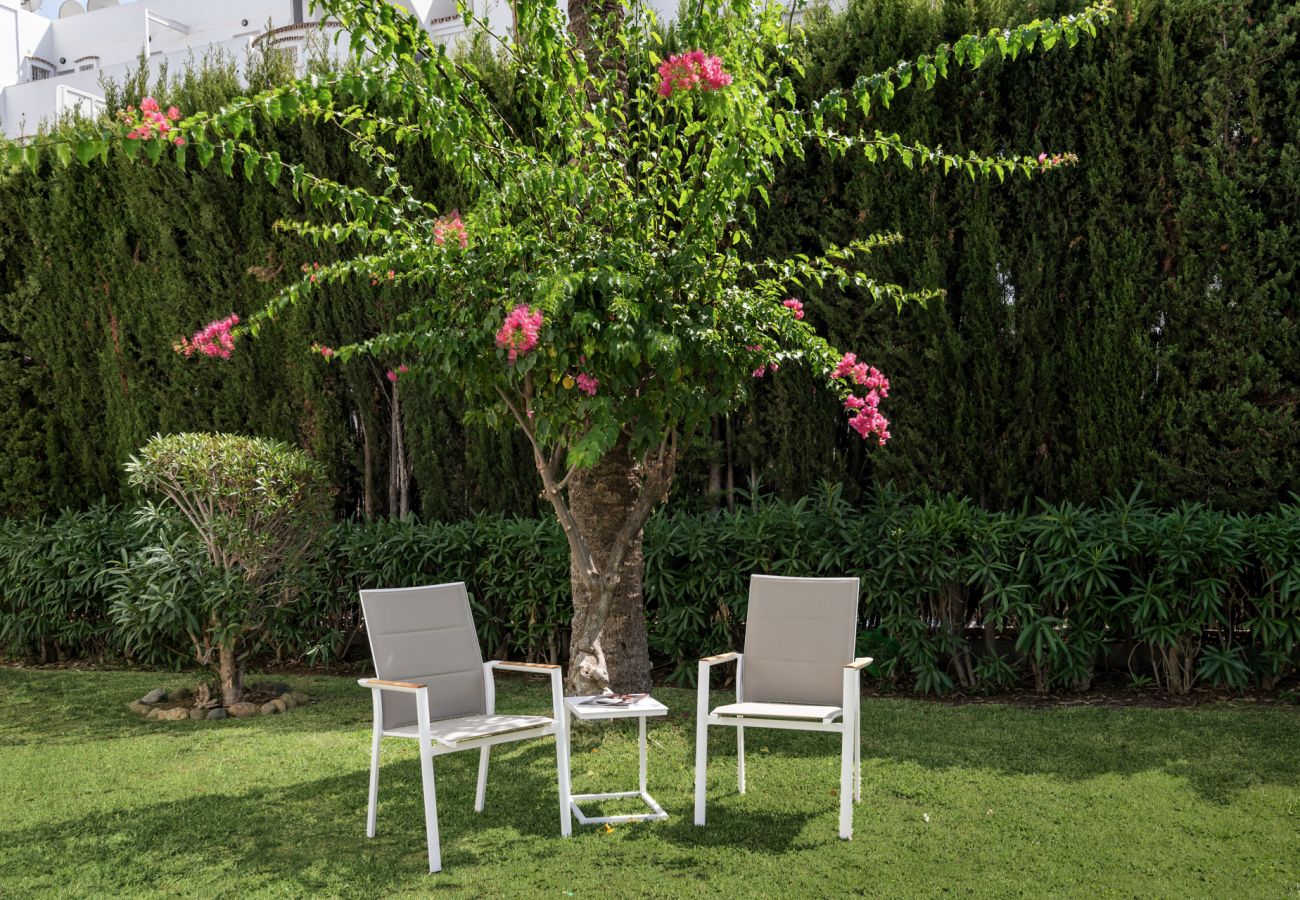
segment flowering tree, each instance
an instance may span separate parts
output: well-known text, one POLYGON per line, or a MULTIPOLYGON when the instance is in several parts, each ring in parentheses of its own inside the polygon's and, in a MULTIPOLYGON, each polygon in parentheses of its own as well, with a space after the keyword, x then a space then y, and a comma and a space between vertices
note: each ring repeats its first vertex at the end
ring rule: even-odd
MULTIPOLYGON (((823 375, 855 432, 881 445, 889 439, 888 378, 864 361, 830 346, 805 319, 798 289, 830 281, 893 305, 937 295, 870 280, 859 268, 864 256, 901 238, 870 233, 815 258, 754 261, 748 256, 759 212, 781 161, 816 146, 833 158, 848 153, 978 177, 1032 175, 1072 161, 1064 155, 984 156, 922 145, 873 128, 872 112, 909 86, 929 87, 956 69, 1076 41, 1111 15, 1109 1, 1070 17, 960 38, 801 107, 794 88, 801 71, 779 9, 750 0, 703 0, 686 11, 675 33, 688 52, 667 55, 645 6, 571 0, 568 23, 553 0, 517 0, 515 36, 499 42, 514 64, 514 96, 528 121, 522 129, 501 115, 469 66, 433 44, 418 23, 390 5, 324 1, 350 38, 356 64, 348 73, 299 81, 176 123, 151 105, 145 125, 130 121, 126 152, 171 153, 276 182, 285 179, 318 217, 284 224, 287 230, 339 248, 343 259, 312 269, 234 331, 255 334, 289 304, 308 302, 323 282, 365 282, 384 270, 425 297, 385 331, 321 355, 339 361, 363 353, 410 367, 408 379, 461 394, 474 418, 495 427, 520 429, 530 442, 542 490, 569 539, 575 607, 568 678, 570 690, 638 689, 650 684, 641 592, 643 523, 669 491, 678 455, 709 419, 742 404, 755 381, 797 364, 823 375), (333 183, 254 145, 256 124, 286 118, 331 122, 350 134, 352 151, 374 172, 372 188, 333 183), (438 209, 404 184, 394 150, 416 140, 425 143, 474 199, 463 212, 438 209)), ((217 323, 188 341, 206 355, 223 356, 232 330, 217 323)), ((114 135, 105 131, 58 153, 84 162, 106 153, 114 135)), ((465 25, 487 28, 466 10, 465 25)))

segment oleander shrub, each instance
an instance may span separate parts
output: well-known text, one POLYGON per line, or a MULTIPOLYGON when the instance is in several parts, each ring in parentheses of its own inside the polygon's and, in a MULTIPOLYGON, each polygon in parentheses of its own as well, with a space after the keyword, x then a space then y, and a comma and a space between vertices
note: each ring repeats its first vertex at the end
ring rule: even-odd
POLYGON ((309 587, 320 564, 321 538, 329 523, 331 505, 329 484, 322 467, 300 450, 276 441, 231 434, 184 433, 154 437, 126 467, 131 486, 163 499, 161 506, 147 505, 137 513, 141 522, 152 526, 160 540, 129 555, 118 573, 124 586, 113 602, 113 616, 119 626, 131 632, 131 645, 141 647, 156 642, 158 625, 182 631, 197 663, 212 668, 219 679, 223 706, 241 701, 244 668, 269 633, 309 587))
MULTIPOLYGON (((1085 689, 1101 669, 1115 670, 1174 694, 1200 686, 1230 690, 1287 688, 1300 662, 1300 507, 1293 502, 1260 515, 1234 514, 1195 503, 1163 509, 1134 494, 1091 507, 1059 502, 1006 514, 982 510, 971 500, 944 496, 920 500, 884 485, 859 504, 847 503, 839 486, 827 485, 794 503, 746 494, 735 511, 660 513, 647 522, 645 540, 645 586, 651 651, 663 679, 691 684, 699 656, 742 647, 748 576, 755 572, 791 575, 854 575, 862 578, 860 651, 877 659, 868 672, 883 685, 926 692, 995 692, 1024 682, 1044 692, 1085 689)), ((327 663, 349 654, 365 656, 357 589, 463 580, 468 583, 485 655, 505 658, 563 660, 568 652, 568 549, 554 521, 486 515, 452 524, 393 521, 335 524, 321 537, 322 555, 293 599, 265 618, 258 646, 264 660, 327 663)), ((175 665, 192 657, 176 618, 160 612, 153 623, 113 615, 120 604, 191 607, 203 578, 176 576, 199 555, 174 521, 139 522, 136 512, 103 506, 50 519, 0 523, 0 652, 28 658, 123 658, 149 665, 175 665), (120 577, 121 561, 166 552, 175 558, 158 568, 128 566, 136 580, 120 577)))
POLYGON ((0 520, 0 648, 9 654, 51 662, 74 658, 103 659, 125 651, 109 615, 113 587, 104 566, 141 541, 140 532, 122 511, 100 502, 83 511, 70 511, 29 521, 0 520))

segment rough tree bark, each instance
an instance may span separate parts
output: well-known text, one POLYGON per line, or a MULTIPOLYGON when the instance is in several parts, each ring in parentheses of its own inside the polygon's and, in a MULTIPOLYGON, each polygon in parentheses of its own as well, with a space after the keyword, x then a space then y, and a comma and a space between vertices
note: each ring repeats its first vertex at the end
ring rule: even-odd
MULTIPOLYGON (((573 679, 574 673, 580 673, 581 636, 599 631, 610 689, 620 692, 649 691, 650 669, 644 609, 642 531, 638 529, 626 550, 617 573, 603 573, 609 595, 606 599, 582 577, 578 561, 571 556, 571 575, 574 606, 573 635, 570 664, 571 686, 575 693, 598 692, 603 685, 584 679, 573 679), (591 618, 602 605, 608 609, 602 629, 591 618)), ((622 443, 591 468, 574 472, 568 490, 569 505, 578 529, 593 558, 607 560, 629 514, 633 512, 642 488, 642 472, 622 443)))

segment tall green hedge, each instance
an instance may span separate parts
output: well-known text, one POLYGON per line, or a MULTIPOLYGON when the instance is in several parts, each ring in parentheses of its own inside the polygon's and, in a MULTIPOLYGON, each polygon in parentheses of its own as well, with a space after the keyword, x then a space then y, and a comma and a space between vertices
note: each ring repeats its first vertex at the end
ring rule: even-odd
MULTIPOLYGON (((742 645, 749 574, 858 576, 862 579, 860 651, 877 659, 872 675, 900 686, 930 692, 999 690, 1021 681, 1048 692, 1084 688, 1101 668, 1179 693, 1199 684, 1237 689, 1286 685, 1300 663, 1300 507, 1288 505, 1262 515, 1228 513, 1195 503, 1164 511, 1134 496, 1093 507, 1043 503, 1031 513, 995 513, 949 496, 914 504, 889 488, 873 491, 863 505, 851 505, 836 485, 793 503, 755 498, 733 512, 658 514, 647 525, 645 546, 647 615, 652 656, 671 680, 690 681, 699 657, 742 645)), ((324 662, 345 654, 359 639, 358 589, 464 580, 469 585, 485 654, 562 662, 571 612, 567 545, 555 520, 487 515, 449 524, 403 522, 341 523, 329 535, 315 584, 268 622, 265 645, 273 659, 324 662)), ((129 657, 143 664, 180 664, 190 656, 186 635, 165 616, 146 620, 135 614, 137 587, 129 567, 168 535, 130 513, 98 506, 41 523, 0 522, 0 653, 56 658, 129 657)))
MULTIPOLYGON (((988 508, 1011 509, 1034 497, 1092 503, 1140 483, 1158 501, 1202 500, 1227 508, 1263 510, 1300 489, 1299 338, 1295 314, 1300 295, 1300 53, 1295 46, 1300 7, 1275 0, 1146 0, 1121 3, 1119 21, 1086 47, 987 67, 974 78, 943 82, 927 99, 901 98, 881 117, 880 128, 948 147, 1076 151, 1081 164, 1032 183, 993 184, 815 157, 788 167, 773 197, 767 254, 815 250, 865 228, 898 229, 908 242, 882 259, 884 278, 947 290, 945 302, 896 314, 834 291, 810 292, 808 309, 839 345, 856 349, 891 374, 895 441, 883 452, 864 453, 838 430, 834 407, 813 392, 813 378, 794 374, 767 383, 740 429, 744 465, 787 498, 805 495, 823 478, 869 483, 873 478, 969 496, 988 508)), ((1069 2, 856 0, 844 17, 826 17, 810 29, 808 94, 813 95, 974 27, 1069 11, 1069 2)))
MULTIPOLYGON (((898 314, 835 291, 809 291, 806 308, 833 337, 890 373, 895 440, 884 451, 865 451, 810 375, 790 367, 759 385, 756 401, 696 447, 680 470, 677 505, 698 505, 711 470, 731 456, 733 478, 794 499, 826 479, 845 482, 851 500, 877 480, 971 497, 985 509, 1015 509, 1030 498, 1094 503, 1139 483, 1158 502, 1205 501, 1222 508, 1262 511, 1300 489, 1297 261, 1300 257, 1300 73, 1295 3, 1278 0, 1122 0, 1118 22, 1074 50, 989 66, 881 111, 879 126, 951 148, 1076 151, 1081 164, 1032 183, 989 184, 813 156, 784 170, 767 217, 767 256, 814 249, 863 229, 899 230, 908 242, 878 259, 881 276, 913 286, 945 288, 946 300, 898 314)), ((0 514, 27 515, 121 496, 121 462, 151 434, 178 430, 241 431, 298 442, 329 466, 344 513, 388 513, 389 392, 379 367, 323 367, 306 347, 365 332, 389 312, 376 292, 333 290, 322 308, 295 312, 227 363, 179 359, 170 349, 174 339, 215 316, 252 310, 314 254, 270 227, 296 207, 285 194, 210 171, 157 169, 112 161, 108 166, 0 176, 0 514)), ((811 16, 807 40, 808 97, 967 30, 1066 12, 1067 0, 852 0, 847 14, 811 16)), ((461 425, 455 397, 403 396, 408 447, 420 515, 447 520, 485 509, 530 514, 538 508, 530 461, 518 439, 461 425)), ((268 147, 345 180, 356 176, 337 132, 294 126, 275 132, 268 147)), ((240 89, 232 71, 219 67, 158 89, 185 110, 211 106, 240 89)), ((402 163, 424 194, 455 205, 417 148, 405 148, 402 163)), ((510 103, 508 70, 482 63, 503 105, 510 103)), ((109 98, 114 105, 144 93, 138 81, 109 98)))
MULTIPOLYGON (((25 515, 122 496, 124 461, 154 433, 225 431, 272 437, 304 446, 328 467, 345 512, 362 511, 368 486, 377 516, 388 512, 391 389, 379 363, 326 366, 311 343, 336 344, 368 332, 403 302, 402 297, 329 288, 321 306, 292 310, 258 339, 245 341, 230 360, 188 359, 172 351, 175 341, 213 318, 253 311, 322 252, 273 230, 276 220, 303 214, 288 192, 227 177, 218 169, 141 166, 115 154, 106 166, 3 173, 0 184, 0 343, 0 515, 25 515)), ((509 508, 523 500, 523 512, 532 512, 528 458, 516 452, 517 441, 462 427, 454 398, 403 397, 414 477, 424 489, 416 509, 431 517, 452 518, 485 508, 509 508)), ((153 92, 187 110, 212 108, 242 90, 234 65, 218 62, 151 85, 136 78, 108 96, 110 106, 120 106, 153 92)), ((267 146, 342 180, 356 179, 341 131, 288 125, 267 137, 267 146)), ((411 179, 433 196, 441 191, 437 172, 413 171, 411 179)), ((260 63, 251 73, 254 87, 286 74, 260 63)), ((425 164, 415 155, 407 168, 425 164)))

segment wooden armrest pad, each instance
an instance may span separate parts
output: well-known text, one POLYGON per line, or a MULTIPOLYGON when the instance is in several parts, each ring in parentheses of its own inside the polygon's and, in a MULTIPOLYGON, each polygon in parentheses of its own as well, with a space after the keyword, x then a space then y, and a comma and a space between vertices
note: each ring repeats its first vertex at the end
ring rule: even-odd
POLYGON ((861 670, 873 663, 873 658, 869 657, 862 657, 856 659, 851 663, 845 666, 846 669, 852 669, 861 670))
POLYGON ((545 670, 551 670, 560 669, 559 664, 550 664, 502 661, 495 661, 493 665, 499 667, 524 668, 529 668, 545 670))
POLYGON ((412 690, 425 689, 427 685, 406 682, 402 682, 378 679, 366 679, 364 683, 368 685, 380 687, 392 687, 412 690))
POLYGON ((717 663, 729 661, 737 658, 741 655, 737 651, 732 651, 700 659, 700 663, 717 663))

